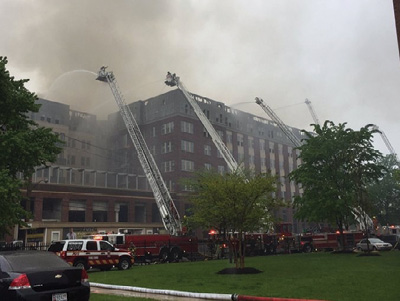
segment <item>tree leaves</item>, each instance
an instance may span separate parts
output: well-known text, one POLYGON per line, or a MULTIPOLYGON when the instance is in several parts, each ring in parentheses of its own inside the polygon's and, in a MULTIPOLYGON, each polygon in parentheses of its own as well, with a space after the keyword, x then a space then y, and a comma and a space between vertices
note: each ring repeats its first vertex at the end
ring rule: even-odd
POLYGON ((339 229, 354 221, 353 208, 360 208, 364 211, 370 211, 370 204, 366 195, 366 187, 371 183, 378 180, 382 175, 383 167, 376 162, 381 158, 381 153, 373 148, 372 141, 373 135, 376 131, 372 125, 367 125, 358 131, 346 127, 346 123, 336 125, 331 121, 326 121, 323 125, 314 125, 315 135, 305 132, 308 138, 303 145, 299 147, 300 153, 301 165, 290 174, 290 178, 303 187, 303 195, 295 198, 296 217, 305 220, 317 222, 327 221, 331 223, 336 223, 339 229))
POLYGON ((20 190, 24 183, 16 176, 21 173, 25 180, 29 179, 34 171, 34 167, 47 164, 56 160, 57 154, 61 152, 60 146, 62 142, 54 132, 49 128, 39 127, 37 123, 32 120, 29 115, 32 112, 38 112, 40 105, 36 103, 37 98, 35 94, 28 91, 24 85, 28 80, 16 80, 11 76, 6 68, 7 58, 0 56, 0 168, 1 172, 0 177, 0 236, 10 230, 14 225, 22 223, 21 218, 26 216, 26 212, 21 208, 20 204, 22 197, 20 190))

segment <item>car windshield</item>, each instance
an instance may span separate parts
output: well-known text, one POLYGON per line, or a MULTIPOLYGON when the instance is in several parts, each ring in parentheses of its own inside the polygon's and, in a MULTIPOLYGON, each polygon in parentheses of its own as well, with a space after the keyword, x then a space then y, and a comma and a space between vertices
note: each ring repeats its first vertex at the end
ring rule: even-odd
POLYGON ((47 267, 52 268, 64 268, 70 266, 65 261, 61 259, 56 255, 52 253, 48 252, 35 251, 33 252, 24 251, 24 252, 11 253, 7 254, 2 254, 8 262, 11 268, 11 271, 22 271, 35 270, 39 268, 42 269, 47 267))
POLYGON ((369 239, 370 243, 382 243, 384 242, 379 239, 375 238, 371 238, 369 239))

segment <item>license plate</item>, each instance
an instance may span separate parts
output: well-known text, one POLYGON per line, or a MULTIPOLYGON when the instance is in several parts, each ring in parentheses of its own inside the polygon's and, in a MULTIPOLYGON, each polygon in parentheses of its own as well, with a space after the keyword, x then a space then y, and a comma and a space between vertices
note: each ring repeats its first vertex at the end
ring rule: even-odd
POLYGON ((52 297, 52 301, 67 301, 67 293, 61 293, 57 294, 53 294, 52 297))

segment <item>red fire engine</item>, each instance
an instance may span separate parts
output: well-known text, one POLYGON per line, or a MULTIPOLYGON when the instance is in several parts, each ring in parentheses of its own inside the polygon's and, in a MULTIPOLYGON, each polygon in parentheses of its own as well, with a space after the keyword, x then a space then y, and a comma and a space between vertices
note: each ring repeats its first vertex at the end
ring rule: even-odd
POLYGON ((179 261, 183 257, 193 260, 198 255, 198 239, 193 236, 175 236, 167 234, 154 234, 142 235, 120 234, 96 234, 89 237, 98 240, 105 240, 119 248, 129 248, 134 254, 136 263, 137 262, 147 263, 152 261, 171 262, 179 261))
MULTIPOLYGON (((341 249, 341 240, 340 233, 336 232, 293 234, 291 224, 289 223, 282 223, 275 227, 277 232, 273 233, 251 233, 245 234, 245 252, 246 256, 250 256, 274 254, 287 253, 321 251, 331 251, 341 249)), ((364 236, 363 232, 359 231, 348 231, 344 233, 344 248, 351 251, 355 246, 364 236)), ((217 242, 221 240, 216 231, 209 231, 211 242, 217 242)), ((229 244, 218 244, 218 248, 227 247, 229 244)), ((227 251, 218 249, 217 252, 222 253, 220 252, 227 253, 227 251)))

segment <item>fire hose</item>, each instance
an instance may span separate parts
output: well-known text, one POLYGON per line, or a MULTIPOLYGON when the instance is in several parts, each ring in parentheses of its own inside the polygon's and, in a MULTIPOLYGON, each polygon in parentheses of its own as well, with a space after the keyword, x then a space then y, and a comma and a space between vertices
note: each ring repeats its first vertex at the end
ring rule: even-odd
POLYGON ((321 300, 302 299, 286 298, 264 297, 250 296, 235 294, 227 294, 205 293, 200 293, 181 291, 173 290, 153 289, 137 287, 116 285, 112 285, 92 282, 89 284, 94 287, 119 290, 129 291, 142 293, 157 294, 167 295, 179 297, 191 298, 196 299, 219 300, 242 301, 323 301, 321 300))

